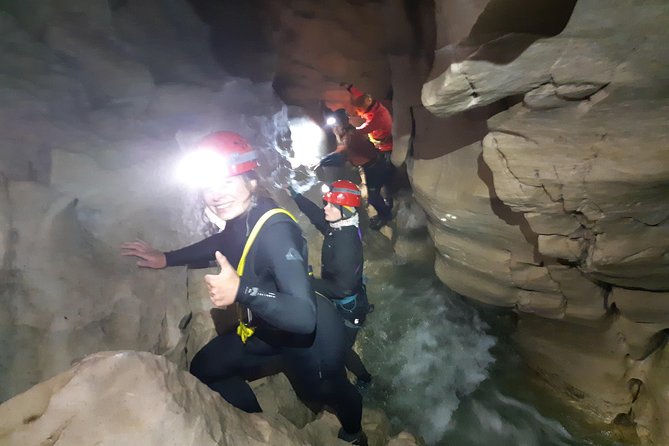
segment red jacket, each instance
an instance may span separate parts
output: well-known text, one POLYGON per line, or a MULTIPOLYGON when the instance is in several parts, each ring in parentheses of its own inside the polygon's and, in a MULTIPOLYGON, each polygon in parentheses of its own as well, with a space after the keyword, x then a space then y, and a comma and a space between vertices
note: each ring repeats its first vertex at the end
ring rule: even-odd
MULTIPOLYGON (((387 108, 375 99, 372 104, 362 115, 365 123, 356 128, 361 132, 368 135, 370 140, 380 152, 387 152, 392 151, 393 147, 392 136, 392 116, 387 108)), ((352 85, 347 88, 354 99, 365 94, 352 85)))
POLYGON ((378 152, 365 135, 356 130, 351 125, 342 137, 337 136, 338 147, 334 152, 345 152, 348 161, 355 166, 362 166, 376 159, 378 155, 378 152))

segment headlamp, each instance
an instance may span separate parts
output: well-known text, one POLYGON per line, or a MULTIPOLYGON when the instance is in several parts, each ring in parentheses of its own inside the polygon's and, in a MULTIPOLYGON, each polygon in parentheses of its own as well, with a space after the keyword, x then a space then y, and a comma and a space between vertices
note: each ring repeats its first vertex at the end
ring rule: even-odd
POLYGON ((329 116, 326 120, 326 125, 332 127, 336 125, 337 121, 335 117, 331 116, 329 116))
POLYGON ((228 173, 229 167, 225 157, 211 149, 204 148, 186 154, 177 167, 177 178, 182 182, 190 186, 197 188, 205 188, 213 185, 228 173))
POLYGON ((301 165, 307 166, 312 165, 318 161, 324 149, 326 139, 323 129, 310 119, 302 117, 289 120, 289 125, 292 143, 293 156, 288 158, 293 169, 301 165))

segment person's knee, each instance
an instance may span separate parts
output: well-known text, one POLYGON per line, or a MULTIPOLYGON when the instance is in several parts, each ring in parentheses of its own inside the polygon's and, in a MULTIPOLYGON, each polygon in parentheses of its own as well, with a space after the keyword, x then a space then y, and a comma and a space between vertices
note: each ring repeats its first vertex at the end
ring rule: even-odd
POLYGON ((234 374, 238 364, 242 362, 243 350, 238 347, 237 343, 238 338, 225 335, 215 338, 196 353, 191 362, 189 369, 190 373, 205 383, 224 377, 230 376, 234 374))
POLYGON ((189 369, 190 373, 199 379, 204 382, 206 378, 206 361, 200 351, 194 356, 191 362, 189 369))

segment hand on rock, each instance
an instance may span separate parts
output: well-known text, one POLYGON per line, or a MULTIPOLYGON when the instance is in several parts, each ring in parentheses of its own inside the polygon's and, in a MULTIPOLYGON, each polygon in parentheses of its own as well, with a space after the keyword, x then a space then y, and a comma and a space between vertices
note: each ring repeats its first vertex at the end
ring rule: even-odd
POLYGON ((218 274, 211 274, 205 275, 204 279, 208 289, 210 298, 213 304, 218 307, 225 307, 235 302, 240 282, 239 276, 235 270, 221 253, 218 250, 215 254, 217 262, 221 269, 218 274))
POLYGON ((132 256, 139 257, 139 260, 136 262, 137 266, 155 269, 161 269, 167 266, 165 254, 162 252, 157 250, 147 243, 141 240, 134 240, 136 241, 121 243, 121 255, 126 256, 132 256))

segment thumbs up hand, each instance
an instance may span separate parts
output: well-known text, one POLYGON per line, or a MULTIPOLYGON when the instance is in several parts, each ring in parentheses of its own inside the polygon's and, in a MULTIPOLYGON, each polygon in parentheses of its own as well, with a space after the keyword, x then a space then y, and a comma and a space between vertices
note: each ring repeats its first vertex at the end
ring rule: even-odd
POLYGON ((213 304, 218 307, 224 307, 230 305, 235 302, 236 297, 240 282, 239 276, 235 270, 221 253, 218 250, 215 254, 217 262, 222 270, 217 274, 211 274, 205 275, 204 279, 208 289, 210 298, 213 304))

